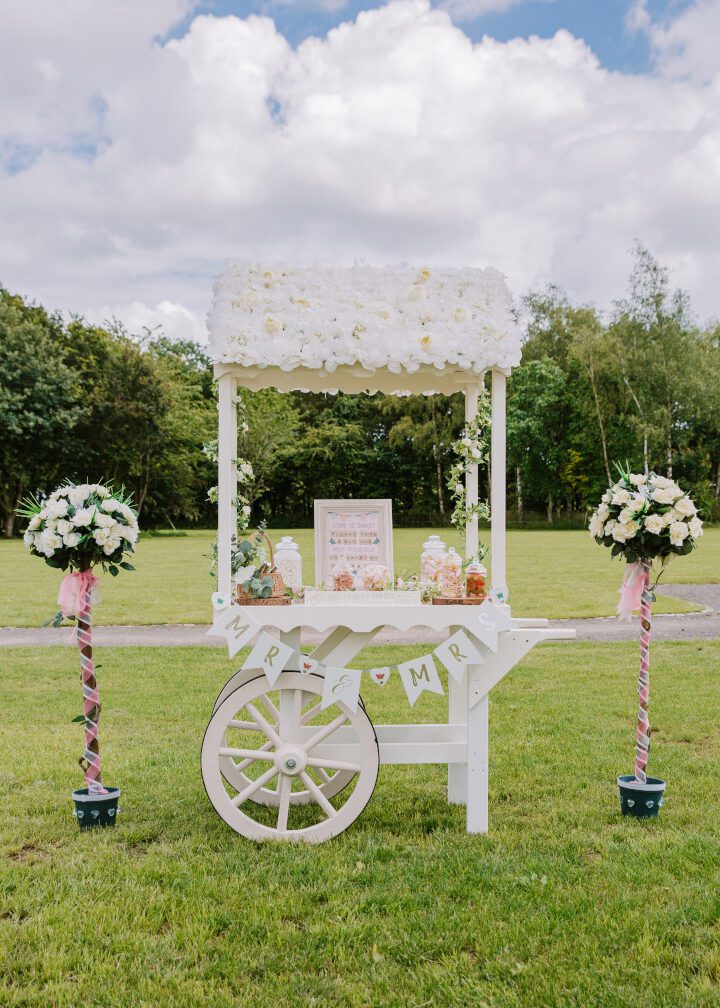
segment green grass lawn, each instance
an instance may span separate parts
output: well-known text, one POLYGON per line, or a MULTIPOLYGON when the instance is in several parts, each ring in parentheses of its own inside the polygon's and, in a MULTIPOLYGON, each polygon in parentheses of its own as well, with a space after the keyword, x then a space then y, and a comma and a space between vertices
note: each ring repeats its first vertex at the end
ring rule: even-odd
MULTIPOLYGON (((585 531, 512 531, 508 533, 508 577, 514 614, 521 616, 558 618, 608 615, 614 613, 623 564, 610 561, 609 551, 600 550, 585 531)), ((95 621, 100 624, 209 623, 209 598, 214 586, 208 572, 212 532, 193 532, 183 537, 146 538, 138 544, 135 573, 103 578, 104 602, 95 610, 95 621)), ((36 626, 53 613, 60 574, 29 554, 20 541, 0 541, 0 626, 36 626)), ((717 582, 720 578, 720 529, 709 529, 695 554, 673 561, 666 579, 687 582, 717 582)), ((459 545, 459 538, 447 530, 400 529, 395 531, 395 562, 397 574, 408 574, 418 570, 422 541, 433 531, 441 533, 449 544, 459 545)), ((314 575, 312 530, 290 530, 301 546, 306 583, 312 583, 314 575)), ((689 603, 659 595, 655 612, 684 612, 696 609, 689 603)), ((276 529, 272 537, 277 541, 284 532, 276 529)))
MULTIPOLYGON (((28 1008, 75 1008, 79 1005, 241 1008, 483 1008, 710 1008, 720 1003, 720 814, 716 797, 720 766, 720 642, 661 644, 653 650, 652 770, 668 780, 667 802, 658 821, 622 819, 613 779, 631 769, 636 645, 549 644, 530 655, 492 694, 490 835, 466 836, 462 809, 444 802, 444 767, 384 767, 369 807, 345 834, 319 847, 252 845, 229 830, 208 805, 199 776, 199 748, 214 697, 233 667, 221 651, 206 649, 120 649, 101 652, 102 738, 107 782, 123 786, 121 819, 114 830, 81 834, 71 816, 70 789, 79 784, 80 729, 69 723, 80 706, 75 649, 20 649, 0 652, 0 774, 3 812, 0 823, 0 1005, 28 1008)), ((363 692, 374 720, 426 721, 443 718, 443 699, 425 694, 411 712, 395 676, 384 690, 369 684, 363 692)), ((367 665, 397 661, 423 649, 374 648, 363 655, 367 665)))

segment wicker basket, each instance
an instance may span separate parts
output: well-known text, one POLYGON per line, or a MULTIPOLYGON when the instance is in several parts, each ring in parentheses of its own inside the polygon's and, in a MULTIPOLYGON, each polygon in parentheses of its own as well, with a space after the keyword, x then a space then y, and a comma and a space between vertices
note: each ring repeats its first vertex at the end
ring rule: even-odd
POLYGON ((253 605, 289 605, 292 599, 285 594, 285 586, 281 576, 274 566, 274 553, 272 544, 267 535, 263 533, 263 537, 269 550, 270 557, 269 570, 263 572, 263 576, 270 576, 273 582, 270 596, 265 598, 254 598, 250 593, 245 591, 241 583, 236 584, 237 603, 244 606, 253 605))

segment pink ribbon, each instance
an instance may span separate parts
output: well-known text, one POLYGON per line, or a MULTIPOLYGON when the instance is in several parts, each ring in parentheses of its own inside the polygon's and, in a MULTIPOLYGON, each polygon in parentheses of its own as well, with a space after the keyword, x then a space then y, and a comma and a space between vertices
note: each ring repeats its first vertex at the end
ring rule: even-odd
POLYGON ((620 622, 631 622, 633 611, 640 609, 645 579, 645 569, 641 561, 633 564, 627 564, 620 590, 620 597, 616 611, 620 622))
POLYGON ((91 571, 75 571, 67 574, 61 583, 57 600, 64 617, 76 616, 80 618, 89 606, 87 598, 99 580, 91 571))

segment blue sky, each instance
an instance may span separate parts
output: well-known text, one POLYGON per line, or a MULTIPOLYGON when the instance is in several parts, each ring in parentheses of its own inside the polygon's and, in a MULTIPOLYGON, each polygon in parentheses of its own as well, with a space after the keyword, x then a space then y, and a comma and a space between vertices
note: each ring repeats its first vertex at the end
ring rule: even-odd
MULTIPOLYGON (((487 34, 501 41, 533 35, 548 37, 563 28, 587 42, 606 68, 632 73, 644 73, 652 69, 651 53, 646 36, 641 32, 630 33, 624 24, 632 0, 520 0, 507 9, 489 13, 462 22, 463 31, 476 42, 487 34)), ((252 13, 262 13, 272 17, 281 33, 294 45, 311 35, 322 36, 337 23, 353 19, 361 10, 379 7, 381 3, 367 3, 337 0, 337 10, 322 9, 320 0, 316 3, 281 3, 247 0, 199 0, 192 12, 171 34, 180 36, 197 12, 219 15, 233 14, 244 17, 252 13)), ((655 22, 673 17, 689 6, 691 0, 648 0, 647 9, 655 22)))

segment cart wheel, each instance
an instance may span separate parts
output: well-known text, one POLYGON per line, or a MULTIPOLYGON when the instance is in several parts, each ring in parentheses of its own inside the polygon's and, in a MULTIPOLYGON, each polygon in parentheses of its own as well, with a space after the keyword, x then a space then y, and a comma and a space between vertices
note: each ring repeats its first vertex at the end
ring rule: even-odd
MULTIPOLYGON (((246 774, 245 769, 251 766, 252 761, 248 759, 237 761, 229 756, 220 756, 221 774, 238 792, 253 782, 253 777, 246 774)), ((356 772, 344 770, 329 771, 322 768, 317 768, 317 782, 320 789, 327 798, 333 797, 345 788, 354 778, 356 772)), ((282 701, 280 690, 269 688, 258 697, 261 713, 275 730, 279 731, 282 701)), ((278 807, 279 802, 279 791, 273 787, 260 787, 248 800, 262 805, 278 807)), ((239 742, 245 747, 269 749, 271 745, 266 736, 255 724, 254 729, 255 739, 245 735, 239 742)), ((290 796, 290 802, 294 805, 309 804, 315 801, 311 792, 297 784, 290 796)), ((305 724, 312 716, 315 703, 302 710, 301 723, 305 724)), ((220 705, 219 701, 215 706, 214 713, 220 705)), ((315 693, 310 693, 308 699, 313 697, 315 693)), ((303 673, 303 679, 307 680, 307 675, 303 673)))
POLYGON ((321 711, 323 677, 284 671, 271 692, 263 675, 242 685, 223 701, 210 719, 203 742, 201 762, 203 782, 212 806, 231 828, 250 839, 302 840, 319 843, 345 830, 361 813, 369 800, 377 779, 379 764, 378 744, 372 724, 361 705, 354 712, 339 702, 321 711), (273 800, 252 801, 264 789, 273 800), (267 693, 277 693, 279 710, 267 693), (343 784, 335 789, 338 774, 343 773, 343 784))

